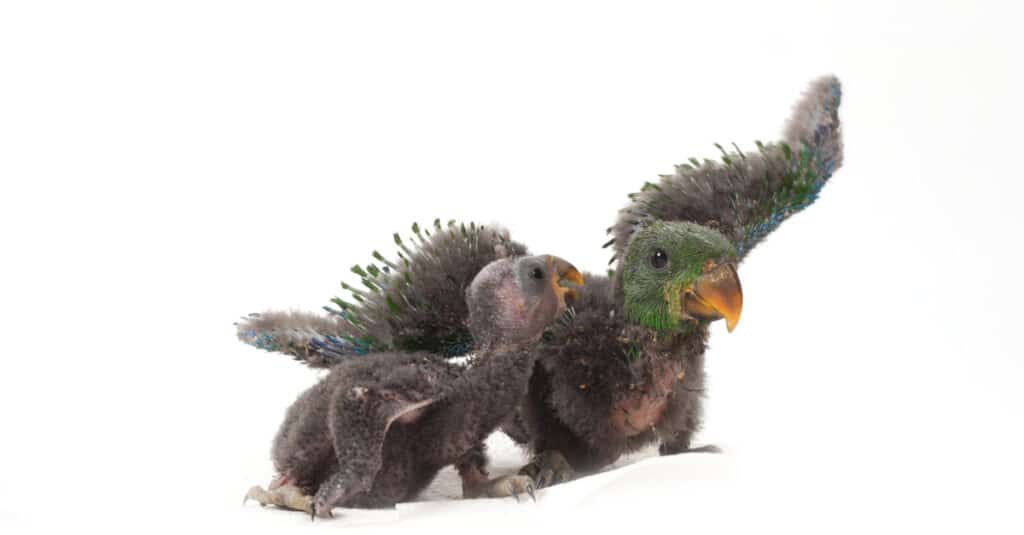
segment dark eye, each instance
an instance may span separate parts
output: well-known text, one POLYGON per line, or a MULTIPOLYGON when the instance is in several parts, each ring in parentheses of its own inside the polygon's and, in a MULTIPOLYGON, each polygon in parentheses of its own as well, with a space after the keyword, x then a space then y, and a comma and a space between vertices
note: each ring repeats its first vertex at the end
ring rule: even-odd
POLYGON ((535 267, 530 273, 531 278, 538 279, 542 279, 544 276, 543 270, 539 267, 535 267))
POLYGON ((668 257, 666 253, 661 249, 656 249, 650 258, 650 262, 652 267, 656 269, 662 269, 667 265, 668 261, 668 257))

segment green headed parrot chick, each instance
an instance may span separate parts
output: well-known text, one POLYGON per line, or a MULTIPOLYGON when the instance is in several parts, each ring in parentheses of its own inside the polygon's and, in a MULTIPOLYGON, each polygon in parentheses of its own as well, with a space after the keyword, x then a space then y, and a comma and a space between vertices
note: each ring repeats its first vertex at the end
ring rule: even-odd
POLYGON ((842 144, 838 110, 841 91, 837 78, 825 77, 814 82, 794 108, 779 143, 757 144, 757 152, 722 151, 721 163, 692 159, 630 197, 631 201, 611 228, 615 268, 609 277, 586 275, 588 283, 579 293, 573 322, 553 328, 538 349, 541 354, 530 384, 530 392, 505 428, 514 439, 530 445, 536 457, 522 470, 542 486, 606 466, 626 453, 656 442, 662 454, 691 451, 691 441, 702 421, 702 400, 705 390, 704 359, 710 322, 723 319, 731 332, 740 319, 744 299, 737 268, 752 248, 794 214, 810 205, 842 162, 842 144))

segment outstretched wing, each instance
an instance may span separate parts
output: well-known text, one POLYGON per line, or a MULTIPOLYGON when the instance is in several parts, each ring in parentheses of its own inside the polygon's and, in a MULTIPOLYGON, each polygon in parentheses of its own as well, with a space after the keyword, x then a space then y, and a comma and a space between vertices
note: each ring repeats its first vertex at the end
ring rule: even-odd
POLYGON ((465 323, 469 314, 464 293, 476 275, 486 265, 499 258, 526 254, 526 247, 511 240, 507 230, 470 224, 457 224, 452 220, 445 226, 435 219, 432 233, 413 224, 413 237, 407 243, 396 232, 397 260, 389 261, 376 251, 372 255, 381 265, 354 266, 351 271, 359 276, 363 289, 343 285, 358 303, 350 303, 338 298, 332 300, 338 308, 327 307, 332 313, 343 316, 375 344, 384 343, 398 351, 427 351, 448 356, 464 355, 472 349, 472 341, 465 323))
POLYGON ((651 220, 690 221, 714 228, 730 238, 736 245, 738 257, 742 258, 787 218, 813 203, 822 188, 842 162, 842 143, 838 109, 841 98, 840 82, 833 76, 826 76, 813 82, 795 107, 783 131, 782 140, 771 144, 757 143, 757 152, 729 151, 716 144, 722 154, 720 162, 690 158, 689 162, 677 166, 674 174, 661 176, 659 183, 646 183, 641 191, 630 195, 631 203, 620 212, 617 222, 608 230, 613 237, 605 246, 615 246, 613 260, 622 256, 633 231, 651 220))
POLYGON ((525 246, 511 240, 506 229, 450 222, 445 226, 435 219, 432 231, 412 224, 412 238, 405 240, 395 233, 396 256, 389 259, 374 250, 371 264, 353 266, 351 270, 359 279, 358 286, 342 283, 342 288, 350 293, 348 300, 337 297, 325 308, 327 316, 292 312, 270 312, 249 316, 237 324, 239 338, 247 343, 266 350, 288 354, 314 368, 326 368, 352 356, 381 351, 425 351, 449 357, 463 355, 472 351, 473 341, 465 322, 468 316, 464 292, 479 271, 490 262, 502 257, 526 254, 525 246))

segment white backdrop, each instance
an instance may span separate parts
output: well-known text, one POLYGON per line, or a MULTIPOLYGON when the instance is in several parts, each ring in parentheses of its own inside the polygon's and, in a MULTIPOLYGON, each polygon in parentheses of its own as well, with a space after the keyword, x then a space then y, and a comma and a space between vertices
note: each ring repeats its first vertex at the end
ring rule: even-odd
MULTIPOLYGON (((1022 369, 1019 327, 1021 215, 1019 17, 996 3, 630 3, 236 2, 6 2, 0 5, 0 311, 5 341, 0 362, 0 532, 225 530, 245 533, 366 528, 436 530, 636 529, 662 532, 791 531, 796 532, 1011 531, 1020 530, 1022 369), (232 323, 240 315, 273 307, 317 308, 338 291, 349 266, 390 245, 392 232, 436 217, 504 223, 536 252, 555 252, 592 271, 605 269, 604 231, 629 193, 690 156, 715 157, 713 142, 772 140, 807 81, 831 71, 842 79, 846 162, 816 204, 784 225, 741 266, 747 308, 734 334, 715 326, 709 355, 710 395, 704 441, 723 445, 729 453, 647 460, 541 493, 537 503, 445 501, 454 481, 446 473, 424 497, 435 500, 390 511, 344 512, 331 523, 239 504, 248 486, 269 481, 269 442, 289 402, 316 379, 313 371, 235 341, 232 323)), ((494 437, 497 466, 511 468, 521 459, 502 437, 494 437)))

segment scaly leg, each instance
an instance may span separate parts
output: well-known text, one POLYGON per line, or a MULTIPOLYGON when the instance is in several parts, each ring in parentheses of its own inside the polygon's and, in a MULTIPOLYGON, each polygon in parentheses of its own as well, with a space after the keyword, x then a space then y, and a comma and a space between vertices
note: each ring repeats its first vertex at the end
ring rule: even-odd
POLYGON ((659 454, 663 456, 687 453, 723 453, 722 449, 715 445, 711 444, 698 447, 690 447, 691 431, 678 434, 673 441, 664 441, 659 447, 659 454))
POLYGON ((250 499, 256 500, 261 506, 272 505, 287 509, 311 513, 311 497, 305 494, 298 487, 291 483, 285 474, 273 480, 266 490, 259 486, 252 486, 243 500, 243 505, 250 499))
POLYGON ((559 483, 570 481, 575 477, 575 471, 558 450, 546 450, 535 455, 528 464, 520 469, 519 474, 532 477, 536 483, 537 488, 544 488, 559 483))
POLYGON ((514 497, 518 502, 520 494, 527 494, 536 502, 535 491, 537 487, 531 477, 523 474, 506 476, 490 479, 486 470, 487 458, 484 450, 486 446, 482 443, 478 443, 463 455, 455 464, 462 481, 464 498, 490 497, 514 497))
POLYGON ((510 475, 489 479, 487 474, 482 465, 472 462, 459 464, 457 467, 462 479, 464 498, 493 497, 514 497, 518 502, 520 494, 527 494, 536 502, 535 491, 537 487, 530 476, 520 474, 510 475))
POLYGON ((505 497, 512 496, 518 503, 521 494, 528 494, 532 500, 536 502, 535 489, 537 488, 532 478, 524 475, 515 474, 503 476, 487 480, 481 485, 475 488, 475 494, 467 495, 464 487, 464 497, 505 497))

